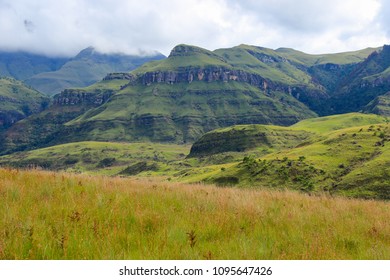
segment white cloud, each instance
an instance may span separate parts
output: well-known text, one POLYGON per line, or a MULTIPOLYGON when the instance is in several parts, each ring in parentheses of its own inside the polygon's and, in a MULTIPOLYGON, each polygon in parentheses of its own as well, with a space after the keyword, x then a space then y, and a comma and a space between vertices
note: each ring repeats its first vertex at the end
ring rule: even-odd
POLYGON ((0 49, 20 49, 56 55, 73 55, 83 48, 92 45, 104 51, 121 51, 133 54, 140 49, 161 51, 168 55, 171 48, 180 43, 192 44, 211 49, 234 46, 243 43, 275 48, 280 47, 290 47, 314 53, 342 51, 381 45, 387 42, 390 36, 389 21, 385 15, 390 9, 390 5, 384 0, 319 0, 315 1, 307 0, 174 0, 167 1, 157 0, 69 0, 60 2, 55 0, 0 0, 0 33, 2 37, 0 49))

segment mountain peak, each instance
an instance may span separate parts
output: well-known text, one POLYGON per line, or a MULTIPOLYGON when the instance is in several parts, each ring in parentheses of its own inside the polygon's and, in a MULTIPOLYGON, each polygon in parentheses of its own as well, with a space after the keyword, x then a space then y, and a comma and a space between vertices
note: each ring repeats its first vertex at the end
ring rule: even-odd
POLYGON ((82 50, 77 54, 76 58, 89 57, 96 53, 97 52, 95 48, 91 46, 88 47, 82 50))
POLYGON ((169 57, 180 56, 189 56, 195 54, 199 54, 214 55, 211 51, 198 47, 190 45, 181 44, 176 46, 172 49, 172 50, 169 56, 169 57))

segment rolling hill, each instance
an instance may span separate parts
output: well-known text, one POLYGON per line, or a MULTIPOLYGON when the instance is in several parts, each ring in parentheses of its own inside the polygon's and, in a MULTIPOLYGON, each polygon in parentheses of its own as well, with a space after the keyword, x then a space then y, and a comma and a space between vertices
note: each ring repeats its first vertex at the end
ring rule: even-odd
POLYGON ((239 142, 238 147, 243 147, 247 142, 252 144, 245 149, 245 158, 241 152, 241 160, 235 163, 214 167, 207 173, 193 173, 193 179, 221 185, 233 185, 249 187, 290 188, 311 193, 316 192, 326 192, 354 197, 390 199, 390 156, 389 152, 390 130, 389 120, 381 116, 353 113, 349 114, 312 119, 303 121, 287 128, 267 127, 268 132, 264 134, 264 128, 252 126, 233 127, 210 132, 204 136, 192 146, 190 155, 194 157, 205 157, 223 153, 227 156, 232 149, 220 143, 232 143, 239 142), (240 133, 241 140, 237 138, 233 130, 249 130, 251 133, 240 133), (282 135, 279 131, 289 132, 290 138, 282 135), (221 145, 207 145, 209 139, 215 139, 210 143, 217 143, 221 145), (300 142, 297 137, 291 138, 294 132, 302 138, 300 142), (276 137, 281 137, 285 141, 279 142, 276 137), (306 131, 306 138, 302 137, 302 131, 306 131), (262 137, 253 137, 262 133, 262 137), (221 146, 226 148, 221 151, 221 146))
POLYGON ((349 197, 390 200, 389 178, 390 174, 390 156, 389 152, 390 130, 389 119, 382 116, 357 113, 345 114, 304 120, 289 127, 283 127, 271 125, 237 125, 208 132, 191 146, 170 144, 144 143, 80 142, 58 145, 40 149, 15 153, 0 157, 0 165, 22 168, 36 166, 52 170, 62 170, 122 176, 158 177, 162 180, 211 183, 221 186, 234 186, 247 188, 290 189, 311 194, 320 194, 339 195, 349 197))
POLYGON ((35 90, 27 86, 21 82, 10 78, 0 78, 0 131, 1 131, 9 127, 18 121, 32 114, 41 112, 43 110, 47 107, 49 103, 49 99, 42 94, 35 90))

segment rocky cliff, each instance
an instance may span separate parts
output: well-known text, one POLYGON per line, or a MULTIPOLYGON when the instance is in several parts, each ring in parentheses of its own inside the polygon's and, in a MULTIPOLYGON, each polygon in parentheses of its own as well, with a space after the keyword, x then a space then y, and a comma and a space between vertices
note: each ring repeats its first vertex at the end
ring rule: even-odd
POLYGON ((114 90, 97 90, 92 92, 83 90, 73 89, 66 89, 61 93, 53 97, 53 106, 65 106, 80 105, 91 106, 95 107, 103 104, 115 93, 114 90))

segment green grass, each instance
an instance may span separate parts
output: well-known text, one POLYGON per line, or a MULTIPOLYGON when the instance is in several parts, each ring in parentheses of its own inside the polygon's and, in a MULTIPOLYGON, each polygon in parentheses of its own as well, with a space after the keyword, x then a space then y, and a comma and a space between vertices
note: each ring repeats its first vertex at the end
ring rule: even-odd
POLYGON ((390 93, 389 93, 379 96, 371 102, 365 107, 364 111, 370 113, 379 114, 383 116, 390 117, 390 93))
POLYGON ((316 55, 308 54, 292 49, 286 48, 281 48, 276 50, 276 52, 284 56, 293 61, 305 64, 305 65, 310 66, 329 63, 336 64, 348 64, 361 62, 369 56, 372 52, 380 50, 382 48, 368 48, 356 51, 338 53, 330 54, 320 54, 316 55))
POLYGON ((202 180, 206 182, 213 182, 224 185, 236 185, 246 187, 264 187, 276 189, 294 189, 309 193, 318 192, 325 192, 336 195, 365 198, 390 199, 389 171, 390 171, 388 142, 390 138, 390 128, 388 124, 377 124, 343 129, 321 134, 320 138, 303 143, 294 148, 271 153, 258 157, 255 152, 245 158, 241 162, 225 167, 216 165, 212 171, 201 176, 195 175, 194 180, 202 180))
POLYGON ((132 72, 134 74, 142 74, 146 72, 167 71, 173 71, 185 68, 187 69, 191 68, 216 67, 220 67, 231 68, 231 66, 220 57, 216 54, 208 50, 199 47, 186 45, 177 45, 172 51, 170 56, 166 59, 159 61, 155 61, 146 63, 132 72))
POLYGON ((293 85, 302 84, 310 84, 311 80, 308 74, 292 65, 286 61, 286 58, 275 51, 270 49, 245 45, 241 45, 236 47, 227 49, 219 49, 214 52, 223 58, 236 69, 241 69, 247 72, 257 74, 265 78, 276 82, 293 85))
MULTIPOLYGON (((208 83, 196 81, 191 83, 180 83, 173 85, 161 83, 150 86, 144 86, 139 84, 127 87, 113 95, 108 102, 72 120, 66 124, 70 137, 69 142, 88 140, 109 141, 128 141, 137 142, 150 140, 164 142, 186 143, 194 141, 208 131, 235 123, 272 123, 281 125, 294 123, 302 119, 316 116, 308 108, 291 96, 281 92, 275 91, 270 95, 255 87, 248 84, 231 81, 227 83, 221 82, 214 82, 208 83)), ((108 87, 114 87, 110 82, 108 87)))
POLYGON ((182 145, 150 143, 121 143, 99 142, 77 142, 44 148, 26 152, 21 152, 6 156, 0 157, 0 164, 17 167, 38 167, 53 170, 64 170, 72 172, 84 172, 96 174, 116 175, 129 166, 134 165, 138 163, 157 164, 158 170, 146 172, 139 170, 144 176, 167 176, 174 172, 180 168, 180 163, 188 153, 189 149, 188 145, 182 145))
POLYGON ((349 113, 347 114, 335 115, 317 118, 313 118, 301 121, 291 126, 291 128, 305 130, 319 133, 323 133, 350 127, 368 125, 382 123, 386 122, 388 118, 372 114, 349 113))
MULTIPOLYGON (((355 113, 350 114, 305 120, 290 127, 284 127, 261 125, 240 125, 218 129, 206 134, 190 148, 190 145, 142 143, 78 142, 25 152, 16 153, 0 157, 0 163, 4 166, 21 167, 38 166, 46 169, 112 175, 156 176, 166 180, 189 182, 204 182, 254 188, 293 189, 309 193, 327 193, 346 196, 365 198, 390 199, 388 181, 390 169, 388 143, 390 139, 389 123, 379 123, 386 120, 380 116, 355 113)), ((111 124, 109 129, 91 131, 98 137, 108 137, 112 131, 122 129, 111 124)))
POLYGON ((42 110, 42 105, 44 102, 48 103, 49 99, 39 92, 27 86, 20 81, 15 80, 11 78, 0 78, 0 111, 7 113, 7 111, 14 111, 20 114, 25 116, 28 114, 42 110))
POLYGON ((257 151, 263 154, 271 153, 277 151, 294 147, 303 142, 312 138, 314 134, 303 130, 298 130, 285 127, 266 125, 237 125, 235 126, 218 129, 205 134, 197 141, 193 144, 189 157, 209 156, 215 154, 230 152, 243 152, 251 150, 251 152, 257 151))
POLYGON ((37 171, 22 171, 0 168, 0 259, 109 259, 319 259, 390 259, 390 206, 387 202, 351 200, 321 196, 312 197, 288 191, 241 190, 232 188, 217 188, 210 186, 169 184, 156 181, 135 180, 37 171))

